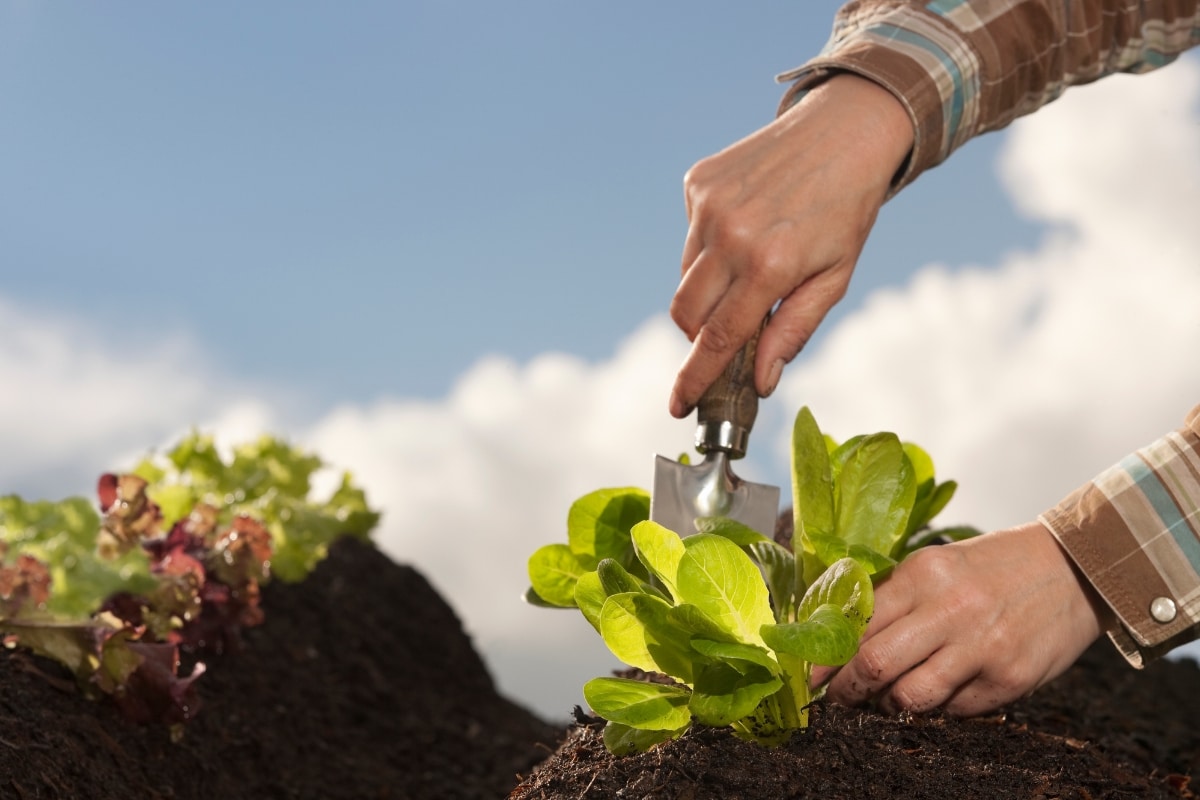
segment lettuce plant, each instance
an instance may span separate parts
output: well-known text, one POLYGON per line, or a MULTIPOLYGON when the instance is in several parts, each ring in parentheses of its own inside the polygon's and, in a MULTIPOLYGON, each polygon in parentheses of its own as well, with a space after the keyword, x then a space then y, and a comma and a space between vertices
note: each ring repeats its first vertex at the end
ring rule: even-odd
MULTIPOLYGON (((699 533, 684 537, 648 520, 649 497, 638 489, 604 489, 577 500, 568 516, 568 543, 542 546, 530 557, 528 602, 548 607, 577 607, 615 655, 630 667, 663 677, 650 681, 621 677, 597 677, 584 686, 584 697, 593 711, 607 720, 605 744, 614 754, 638 751, 683 734, 692 724, 731 727, 735 735, 767 745, 779 744, 808 722, 812 665, 839 666, 853 657, 873 611, 873 582, 906 554, 935 535, 928 525, 954 493, 954 482, 937 483, 929 455, 889 432, 855 437, 839 445, 821 432, 809 410, 803 407, 794 422, 792 448, 794 534, 790 548, 729 518, 701 520, 699 533)), ((951 539, 971 535, 971 529, 954 529, 951 539)))
POLYGON ((102 475, 97 486, 100 513, 84 498, 32 503, 15 496, 0 497, 0 631, 7 646, 20 645, 67 665, 87 692, 110 695, 128 718, 141 722, 181 723, 195 715, 199 705, 194 683, 206 670, 202 658, 237 647, 241 630, 263 622, 259 587, 271 577, 300 581, 325 554, 329 544, 341 534, 367 538, 378 518, 347 473, 330 499, 310 499, 311 478, 321 461, 269 436, 236 448, 231 459, 222 458, 208 437, 193 433, 160 458, 145 460, 129 473, 102 475))

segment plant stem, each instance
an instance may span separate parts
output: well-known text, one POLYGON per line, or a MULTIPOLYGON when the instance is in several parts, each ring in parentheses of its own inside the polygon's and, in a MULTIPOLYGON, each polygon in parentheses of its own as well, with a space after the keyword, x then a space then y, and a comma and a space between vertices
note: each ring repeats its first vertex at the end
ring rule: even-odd
POLYGON ((778 658, 784 673, 784 685, 778 694, 781 698, 784 723, 789 728, 805 728, 808 724, 808 706, 811 700, 811 692, 809 685, 811 665, 797 656, 778 654, 778 658))

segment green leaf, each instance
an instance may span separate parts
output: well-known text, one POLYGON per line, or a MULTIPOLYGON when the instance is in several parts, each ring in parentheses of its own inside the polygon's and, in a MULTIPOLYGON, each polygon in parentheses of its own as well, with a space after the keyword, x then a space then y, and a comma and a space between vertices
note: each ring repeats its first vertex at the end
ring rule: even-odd
POLYGON ((46 564, 51 574, 51 594, 45 610, 52 616, 61 619, 87 619, 109 595, 122 589, 137 593, 150 591, 156 584, 149 572, 149 563, 144 551, 137 547, 114 559, 101 559, 96 548, 101 519, 92 502, 79 496, 58 501, 27 501, 15 495, 0 497, 0 541, 8 546, 10 556, 29 555, 46 564))
POLYGON ((822 434, 809 408, 805 406, 801 408, 794 423, 792 435, 792 478, 794 525, 794 540, 802 542, 815 535, 830 534, 835 530, 834 502, 832 468, 826 437, 822 434))
POLYGON ((603 731, 603 739, 606 749, 615 756, 629 755, 638 752, 645 752, 657 744, 677 738, 685 732, 690 725, 686 725, 676 730, 642 730, 618 723, 609 721, 603 731))
POLYGON ((743 523, 728 517, 705 517, 696 520, 697 532, 718 535, 727 539, 742 547, 747 547, 761 542, 774 540, 743 523))
POLYGON ((616 594, 631 592, 643 592, 642 583, 635 578, 616 561, 610 558, 604 558, 597 565, 596 571, 606 595, 610 596, 616 594))
POLYGON ((583 573, 589 571, 576 555, 566 544, 550 544, 542 547, 535 551, 528 561, 528 573, 533 590, 546 602, 561 607, 571 607, 575 605, 574 591, 576 582, 583 573))
POLYGON ((778 653, 797 656, 811 663, 833 666, 844 664, 853 656, 873 612, 874 593, 870 575, 862 565, 850 557, 834 563, 809 589, 799 605, 795 622, 763 627, 762 633, 765 643, 778 653))
MULTIPOLYGON (((624 569, 619 563, 612 559, 602 559, 597 566, 596 572, 603 594, 601 601, 611 595, 631 592, 648 594, 665 601, 669 601, 668 597, 657 588, 624 569)), ((583 575, 581 581, 588 576, 583 575)))
POLYGON ((837 536, 822 536, 812 542, 817 557, 823 566, 832 564, 843 558, 850 557, 857 561, 865 567, 870 574, 877 574, 885 571, 896 565, 896 560, 885 554, 876 552, 866 545, 849 543, 837 536))
POLYGON ((859 636, 855 627, 838 606, 828 604, 817 607, 804 621, 765 626, 761 633, 769 647, 779 653, 797 656, 810 663, 831 666, 846 664, 857 651, 859 636))
POLYGON ((697 637, 691 640, 692 648, 711 659, 730 663, 740 672, 748 672, 748 666, 739 667, 735 662, 744 662, 748 665, 754 665, 767 669, 772 675, 780 675, 781 668, 778 662, 765 647, 737 642, 717 641, 697 637))
POLYGON ((924 449, 914 443, 904 442, 901 447, 908 458, 913 469, 914 484, 920 486, 926 483, 935 481, 935 471, 932 459, 924 449))
POLYGON ((694 605, 724 628, 734 633, 740 641, 750 644, 762 644, 759 630, 762 625, 773 620, 768 591, 755 564, 739 547, 723 537, 710 534, 697 534, 684 540, 684 553, 678 568, 678 600, 694 605))
POLYGON ((522 595, 522 600, 530 605, 546 608, 563 608, 559 606, 550 603, 545 600, 531 587, 527 587, 525 591, 522 595))
POLYGON ((897 437, 890 433, 879 433, 864 437, 846 453, 836 484, 835 498, 837 535, 849 545, 860 544, 877 553, 890 555, 903 539, 916 491, 912 468, 897 437))
POLYGON ((584 685, 583 692, 586 701, 594 713, 612 722, 643 730, 678 731, 688 726, 692 718, 687 706, 691 693, 685 688, 619 678, 600 677, 590 680, 584 685))
POLYGON ((761 701, 781 688, 782 681, 768 670, 758 665, 752 665, 743 673, 727 662, 718 661, 705 665, 698 674, 688 707, 695 719, 702 724, 713 726, 726 726, 754 712, 761 701))
POLYGON ((694 605, 686 603, 682 603, 671 608, 668 613, 668 620, 674 625, 692 636, 697 636, 711 640, 735 643, 739 641, 736 633, 723 627, 714 619, 694 605))
POLYGON ((773 541, 764 541, 750 545, 751 555, 759 565, 766 581, 776 620, 785 621, 791 614, 796 602, 796 568, 794 555, 784 547, 773 541))
POLYGON ((301 581, 325 556, 331 543, 342 535, 368 540, 372 529, 378 524, 380 515, 368 506, 364 492, 354 484, 351 474, 343 471, 339 485, 329 500, 322 502, 309 497, 313 474, 323 465, 319 458, 270 435, 234 447, 232 459, 226 464, 210 437, 194 431, 166 453, 164 458, 144 460, 134 471, 151 482, 146 492, 162 509, 164 530, 189 513, 197 502, 204 502, 220 510, 219 525, 227 525, 241 513, 260 521, 271 534, 273 551, 271 565, 272 577, 287 582, 301 581))
POLYGON ((638 559, 665 587, 672 597, 678 599, 677 580, 678 569, 685 551, 685 546, 678 534, 653 521, 643 521, 634 526, 631 533, 638 559))
POLYGON ((24 621, 0 620, 0 630, 17 636, 19 644, 38 654, 57 661, 67 667, 78 677, 88 677, 94 670, 99 654, 99 644, 107 627, 103 622, 69 622, 50 620, 24 621))
POLYGON ((962 541, 982 535, 982 530, 969 526, 954 526, 940 529, 925 529, 915 535, 907 541, 900 555, 899 561, 918 549, 943 543, 962 541))
POLYGON ((598 574, 594 570, 580 575, 575 585, 573 596, 574 602, 586 619, 599 634, 600 631, 600 615, 603 605, 609 594, 605 591, 598 574))
POLYGON ((819 606, 831 604, 839 608, 853 623, 860 636, 864 632, 874 609, 874 589, 870 574, 861 563, 852 558, 845 558, 834 563, 826 571, 806 592, 797 609, 797 617, 802 620, 812 614, 819 606))
POLYGON ((953 480, 930 487, 923 497, 919 490, 912 514, 908 523, 906 533, 911 535, 924 528, 943 510, 955 493, 957 485, 953 480))
POLYGON ((699 660, 690 646, 687 632, 672 624, 668 617, 671 606, 661 599, 642 593, 623 593, 608 597, 602 607, 599 619, 601 634, 610 651, 625 663, 643 670, 663 673, 689 684, 693 676, 693 662, 699 660))
POLYGON ((630 537, 632 526, 649 518, 649 494, 642 489, 630 488, 608 488, 592 492, 574 502, 569 510, 567 523, 569 547, 590 570, 602 558, 613 558, 624 566, 631 567, 634 563, 630 537))

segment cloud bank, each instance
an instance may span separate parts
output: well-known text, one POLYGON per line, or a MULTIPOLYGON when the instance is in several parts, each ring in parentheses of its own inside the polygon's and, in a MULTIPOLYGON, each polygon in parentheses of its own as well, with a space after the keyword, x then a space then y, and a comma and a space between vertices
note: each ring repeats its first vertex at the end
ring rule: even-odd
MULTIPOLYGON (((945 519, 994 528, 1028 519, 1129 451, 1175 427, 1200 396, 1200 315, 1194 311, 1200 292, 1200 149, 1200 64, 1189 59, 1150 76, 1111 79, 1073 92, 1009 130, 998 172, 1018 209, 1049 226, 1039 248, 980 265, 931 265, 916 272, 904 288, 877 292, 790 368, 755 435, 769 461, 741 470, 752 479, 782 481, 786 473, 786 418, 804 403, 835 437, 886 428, 923 445, 933 454, 941 475, 961 481, 945 519)), ((687 345, 665 318, 650 319, 601 364, 550 353, 523 365, 498 357, 482 359, 438 403, 384 398, 370 405, 347 404, 306 422, 286 421, 272 392, 200 366, 199 347, 178 340, 140 351, 101 338, 79 321, 22 309, 0 298, 0 487, 41 497, 88 491, 95 476, 198 424, 231 442, 265 431, 282 433, 356 475, 385 515, 376 539, 391 556, 419 568, 458 611, 505 693, 550 718, 565 718, 585 681, 616 664, 578 615, 524 607, 525 559, 537 545, 562 539, 569 502, 595 487, 650 483, 652 453, 674 454, 688 447, 692 425, 668 418, 664 400, 687 345)))
POLYGON ((1146 76, 1118 76, 1070 91, 1057 102, 1012 125, 999 162, 999 175, 1019 210, 1050 225, 1044 243, 1034 252, 1013 254, 997 264, 953 268, 935 264, 919 270, 904 289, 877 292, 788 374, 780 389, 786 406, 811 405, 818 420, 838 437, 874 430, 893 430, 929 449, 942 474, 959 479, 962 488, 946 513, 954 519, 990 528, 1025 522, 1128 452, 1179 426, 1187 410, 1200 401, 1200 377, 1195 354, 1200 351, 1200 233, 1195 212, 1200 206, 1200 68, 1190 59, 1146 76))

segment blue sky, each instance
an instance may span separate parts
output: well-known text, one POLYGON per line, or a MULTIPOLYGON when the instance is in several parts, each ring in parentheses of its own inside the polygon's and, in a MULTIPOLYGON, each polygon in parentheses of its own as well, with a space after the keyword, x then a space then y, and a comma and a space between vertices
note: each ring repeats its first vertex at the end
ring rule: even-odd
MULTIPOLYGON (((505 693, 548 717, 566 718, 584 681, 616 666, 583 620, 521 605, 526 558, 537 546, 562 539, 569 502, 595 487, 649 484, 653 453, 676 454, 690 447, 691 424, 669 419, 666 398, 687 343, 664 316, 676 283, 685 227, 681 181, 688 166, 771 120, 782 91, 772 77, 815 54, 829 34, 835 1, 747 4, 406 2, 105 5, 14 2, 0 6, 0 490, 50 498, 90 493, 98 473, 123 467, 197 425, 228 445, 265 431, 285 436, 356 475, 384 517, 375 539, 388 554, 421 570, 456 609, 505 693)), ((1192 55, 1150 77, 1116 77, 1077 90, 1008 130, 976 139, 884 207, 847 295, 763 407, 741 475, 786 486, 788 423, 803 404, 834 437, 890 429, 930 450, 941 476, 961 485, 943 521, 995 528, 1028 520, 1128 452, 1177 426, 1200 397, 1200 372, 1178 368, 1200 349, 1200 227, 1200 60, 1192 55)))
MULTIPOLYGON (((152 7, 14 3, 0 10, 0 99, 6 111, 0 138, 0 227, 0 290, 25 306, 70 310, 118 341, 177 332, 196 338, 224 369, 300 389, 310 412, 347 398, 441 396, 483 352, 523 359, 552 348, 597 360, 643 319, 666 308, 675 286, 685 226, 680 182, 688 166, 770 120, 782 91, 772 77, 820 49, 836 2, 724 3, 355 3, 171 4, 152 7)), ((873 236, 844 311, 881 282, 897 282, 922 262, 980 259, 1032 239, 1034 230, 1009 210, 991 174, 996 141, 983 139, 961 154, 952 177, 938 175, 892 205, 873 236)))

